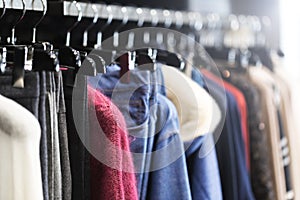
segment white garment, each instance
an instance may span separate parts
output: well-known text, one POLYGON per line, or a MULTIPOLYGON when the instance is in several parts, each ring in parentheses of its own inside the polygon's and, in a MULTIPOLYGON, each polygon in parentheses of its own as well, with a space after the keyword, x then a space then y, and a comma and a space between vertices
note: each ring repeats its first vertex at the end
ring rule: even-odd
POLYGON ((180 125, 180 135, 184 142, 190 141, 200 136, 210 133, 212 133, 221 119, 221 114, 220 110, 218 106, 212 97, 201 87, 190 78, 178 70, 173 67, 166 66, 162 66, 162 68, 165 84, 167 96, 174 104, 178 113, 180 125))
POLYGON ((20 105, 9 99, 0 95, 0 163, 0 200, 43 200, 42 186, 40 160, 39 153, 40 136, 41 132, 39 122, 30 112, 20 105))

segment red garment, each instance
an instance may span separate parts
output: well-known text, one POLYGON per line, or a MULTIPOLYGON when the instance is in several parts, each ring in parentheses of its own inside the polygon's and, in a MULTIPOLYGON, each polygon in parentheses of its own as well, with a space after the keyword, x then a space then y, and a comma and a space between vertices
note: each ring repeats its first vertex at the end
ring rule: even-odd
POLYGON ((206 76, 214 81, 221 86, 224 84, 225 89, 231 93, 235 98, 237 102, 241 117, 241 123, 243 140, 245 145, 246 163, 246 165, 249 172, 250 170, 250 151, 249 136, 248 121, 247 114, 248 114, 246 101, 244 96, 242 92, 234 86, 231 84, 222 80, 207 70, 204 69, 200 71, 206 76))
POLYGON ((91 173, 90 177, 91 181, 91 200, 137 200, 138 196, 133 162, 129 146, 128 135, 125 121, 121 113, 115 105, 106 97, 103 94, 89 86, 88 87, 88 96, 90 133, 89 138, 92 156, 90 160, 91 164, 91 173))

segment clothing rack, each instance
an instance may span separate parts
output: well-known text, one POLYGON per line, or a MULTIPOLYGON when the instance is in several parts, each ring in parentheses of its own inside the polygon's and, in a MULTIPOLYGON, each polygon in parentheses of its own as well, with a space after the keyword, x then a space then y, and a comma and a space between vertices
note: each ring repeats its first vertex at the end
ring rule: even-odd
POLYGON ((26 11, 27 10, 40 11, 42 11, 44 10, 43 6, 43 2, 46 6, 46 0, 2 0, 0 3, 0 8, 11 9, 15 9, 22 10, 23 8, 23 2, 25 6, 26 11))
MULTIPOLYGON (((215 28, 218 27, 228 27, 235 28, 240 24, 247 25, 258 32, 264 24, 266 26, 270 25, 270 20, 266 17, 235 15, 231 14, 227 16, 216 14, 218 13, 201 13, 193 11, 180 11, 164 9, 154 9, 142 7, 127 6, 100 4, 71 1, 61 1, 59 2, 47 2, 46 8, 48 13, 56 15, 70 16, 74 17, 80 15, 85 18, 94 18, 96 14, 99 19, 106 19, 111 18, 111 20, 124 20, 125 17, 127 21, 151 23, 155 26, 159 23, 164 24, 167 26, 175 25, 178 27, 185 25, 192 27, 199 31, 203 27, 215 28)), ((0 8, 23 10, 23 2, 25 6, 25 10, 42 11, 44 10, 42 0, 3 0, 0 4, 0 8)))
MULTIPOLYGON (((91 44, 96 42, 97 30, 102 29, 103 26, 109 25, 110 29, 105 29, 103 39, 110 37, 114 33, 110 31, 117 29, 120 32, 143 26, 149 27, 158 27, 174 29, 182 33, 188 34, 192 33, 201 37, 203 30, 205 34, 218 32, 222 34, 228 31, 237 31, 242 28, 246 28, 248 32, 256 38, 262 36, 262 42, 258 45, 264 47, 270 26, 270 20, 266 17, 238 15, 223 15, 215 13, 203 13, 192 11, 185 11, 128 6, 98 3, 91 3, 72 1, 55 1, 35 0, 1 0, 0 5, 4 14, 1 19, 0 25, 4 27, 11 27, 15 24, 4 19, 8 18, 19 19, 21 10, 24 15, 17 24, 17 29, 23 30, 16 33, 17 37, 19 41, 26 41, 32 36, 31 29, 38 20, 43 19, 37 29, 39 41, 49 41, 61 45, 65 43, 65 35, 68 29, 76 23, 76 30, 72 36, 72 43, 78 45, 82 43, 82 35, 86 28, 93 20, 96 21, 90 31, 91 38, 89 39, 91 44), (52 30, 61 30, 53 34, 52 30), (45 15, 41 16, 41 10, 45 15), (59 21, 64 23, 55 23, 59 21)), ((1 35, 4 38, 11 36, 11 28, 0 30, 1 35)))
POLYGON ((216 27, 222 27, 226 26, 229 22, 235 23, 236 27, 238 23, 243 24, 251 25, 251 28, 258 29, 264 25, 269 25, 270 21, 267 17, 248 16, 240 15, 235 15, 231 14, 227 16, 216 14, 218 13, 201 13, 193 11, 180 11, 165 9, 154 9, 142 7, 124 6, 115 5, 97 4, 78 2, 73 2, 65 1, 58 4, 63 4, 63 16, 78 16, 79 12, 76 7, 76 3, 81 10, 82 17, 91 18, 95 17, 95 9, 99 18, 106 19, 110 17, 114 20, 123 20, 125 17, 129 21, 139 22, 140 21, 146 22, 154 24, 160 23, 169 26, 173 24, 177 26, 186 25, 193 27, 197 30, 200 30, 203 26, 216 27))

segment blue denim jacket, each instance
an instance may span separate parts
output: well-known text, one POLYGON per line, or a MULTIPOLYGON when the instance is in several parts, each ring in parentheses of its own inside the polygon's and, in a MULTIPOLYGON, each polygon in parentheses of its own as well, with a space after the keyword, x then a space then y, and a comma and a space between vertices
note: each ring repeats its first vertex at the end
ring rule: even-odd
MULTIPOLYGON (((186 150, 185 154, 186 154, 190 183, 191 187, 191 191, 193 199, 198 200, 222 200, 222 190, 218 162, 212 134, 206 134, 205 136, 201 136, 196 138, 192 141, 184 143, 186 150)), ((202 87, 207 89, 203 76, 197 69, 193 68, 191 75, 192 80, 202 87)))
POLYGON ((147 194, 147 199, 164 200, 185 200, 192 199, 191 194, 184 151, 183 144, 179 134, 179 128, 178 117, 176 109, 172 103, 167 98, 160 94, 158 94, 157 122, 156 126, 157 130, 156 131, 157 133, 154 138, 154 147, 151 162, 151 167, 158 170, 150 172, 148 193, 147 194))
POLYGON ((211 134, 206 134, 208 135, 198 137, 190 142, 185 142, 184 144, 187 150, 185 151, 186 156, 189 176, 192 196, 194 200, 223 200, 222 193, 221 184, 219 170, 213 138, 211 134))
POLYGON ((178 199, 191 199, 190 191, 184 153, 181 141, 178 132, 179 132, 177 115, 175 107, 157 92, 156 77, 155 73, 148 71, 134 70, 130 72, 130 82, 124 82, 120 81, 119 70, 117 66, 110 66, 107 73, 90 78, 89 83, 91 85, 107 96, 111 98, 121 111, 126 121, 131 139, 130 148, 133 154, 134 163, 137 173, 136 172, 139 196, 140 199, 175 199, 173 190, 180 194, 177 195, 178 199), (169 160, 174 152, 181 155, 174 160, 169 160), (163 164, 174 161, 167 166, 163 164), (167 151, 163 147, 167 146, 167 151))

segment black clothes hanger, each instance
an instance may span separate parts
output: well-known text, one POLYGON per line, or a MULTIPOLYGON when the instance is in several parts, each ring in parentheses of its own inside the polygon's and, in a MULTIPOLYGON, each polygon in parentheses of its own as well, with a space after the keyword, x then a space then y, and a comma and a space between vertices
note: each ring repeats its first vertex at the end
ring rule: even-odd
MULTIPOLYGON (((183 58, 179 54, 171 52, 166 50, 160 49, 156 49, 156 55, 155 62, 163 64, 174 67, 182 71, 186 70, 185 69, 185 62, 183 58)), ((166 17, 164 22, 162 26, 167 29, 171 27, 172 25, 172 18, 168 17, 166 17)), ((164 37, 162 37, 161 41, 160 43, 159 41, 157 37, 157 45, 158 44, 160 45, 161 42, 162 46, 163 45, 168 46, 168 41, 164 41, 164 37)), ((153 25, 157 24, 156 18, 152 23, 153 25)), ((155 35, 158 37, 160 35, 155 35)), ((167 34, 165 37, 168 37, 167 34)))
POLYGON ((238 62, 238 60, 239 50, 226 47, 205 47, 205 49, 210 56, 214 59, 229 61, 238 62))
POLYGON ((242 49, 231 48, 225 47, 205 47, 206 52, 208 53, 210 57, 215 60, 220 60, 227 61, 229 65, 227 66, 217 66, 220 68, 225 67, 240 73, 246 73, 248 68, 249 64, 253 64, 254 61, 256 66, 258 61, 252 53, 252 52, 247 49, 242 50, 242 49))
POLYGON ((158 49, 157 51, 156 62, 159 63, 163 64, 177 68, 182 71, 183 71, 185 67, 185 63, 183 59, 178 55, 174 53, 169 52, 165 50, 162 50, 158 49))
MULTIPOLYGON (((155 49, 149 48, 145 48, 143 49, 139 49, 135 50, 136 57, 135 62, 136 66, 141 70, 145 70, 154 71, 156 70, 156 64, 154 63, 157 55, 157 50, 155 49)), ((140 28, 141 27, 144 25, 144 21, 145 15, 144 17, 142 13, 144 13, 141 7, 140 10, 140 12, 138 12, 138 20, 136 26, 140 28)), ((134 35, 133 35, 131 39, 129 34, 128 39, 128 47, 131 48, 133 47, 134 43, 133 39, 132 38, 134 38, 134 35)), ((132 34, 134 34, 135 33, 133 31, 132 34)))
POLYGON ((270 49, 269 49, 266 47, 253 47, 248 49, 250 50, 250 51, 256 54, 259 58, 262 64, 268 68, 272 71, 274 70, 274 68, 273 63, 271 58, 270 49))
POLYGON ((81 20, 82 18, 82 13, 80 5, 75 1, 74 0, 70 6, 74 3, 76 7, 78 12, 78 16, 76 22, 68 29, 66 37, 66 42, 65 46, 61 46, 58 51, 58 56, 60 64, 60 66, 67 68, 69 70, 74 72, 73 77, 73 81, 75 80, 75 76, 78 72, 80 68, 80 67, 84 67, 87 69, 82 70, 83 75, 91 76, 95 76, 96 75, 95 71, 96 71, 95 65, 90 58, 87 58, 87 52, 83 51, 79 51, 71 47, 70 46, 71 34, 72 30, 76 27, 81 20))
POLYGON ((41 0, 41 1, 43 8, 42 16, 33 27, 32 43, 33 49, 32 54, 32 61, 33 59, 32 66, 32 70, 35 71, 59 71, 59 64, 57 52, 53 51, 53 45, 48 42, 37 42, 36 38, 37 32, 37 28, 40 23, 44 18, 46 14, 47 11, 46 6, 43 0, 41 0))
MULTIPOLYGON (((8 61, 13 67, 13 69, 17 68, 17 70, 20 70, 20 63, 27 64, 23 61, 18 61, 15 59, 24 59, 27 61, 32 61, 31 68, 26 70, 41 71, 45 70, 50 71, 59 71, 57 56, 53 51, 53 47, 50 43, 44 42, 36 42, 36 35, 37 27, 45 16, 47 10, 44 1, 41 1, 43 8, 42 16, 38 20, 35 24, 32 29, 33 31, 32 38, 31 42, 25 42, 20 45, 13 44, 11 45, 6 45, 8 49, 8 61), (20 52, 27 53, 23 56, 20 56, 20 52), (19 53, 16 56, 16 51, 19 53), (25 51, 21 51, 22 48, 25 51), (16 68, 16 62, 18 66, 16 68), (17 50, 15 51, 15 47, 17 50)), ((14 35, 14 31, 12 31, 12 36, 11 43, 15 43, 14 35)), ((19 23, 20 19, 24 17, 26 11, 24 11, 17 23, 19 23)), ((16 26, 15 23, 13 30, 16 26)), ((22 74, 21 72, 17 74, 22 74)))
POLYGON ((60 65, 65 67, 68 68, 75 70, 75 73, 77 73, 81 65, 81 57, 80 52, 70 47, 71 33, 71 32, 78 24, 81 21, 82 17, 82 13, 80 5, 75 1, 73 1, 70 5, 71 7, 74 3, 77 9, 78 13, 78 14, 76 22, 67 30, 65 47, 63 46, 59 47, 58 53, 58 57, 60 62, 60 65))
POLYGON ((101 48, 102 40, 102 33, 103 29, 111 23, 112 19, 112 15, 110 15, 106 23, 98 33, 98 43, 93 46, 94 47, 88 46, 89 36, 89 30, 94 26, 95 26, 98 20, 98 11, 95 5, 88 4, 91 5, 91 6, 94 13, 94 17, 92 23, 89 25, 87 27, 84 31, 83 36, 83 41, 82 46, 80 46, 76 47, 76 49, 87 53, 89 58, 93 59, 93 61, 95 64, 96 69, 97 73, 106 73, 106 66, 105 62, 110 64, 113 62, 113 58, 116 53, 114 51, 110 50, 105 50, 101 48))
POLYGON ((154 62, 157 56, 157 50, 156 50, 149 48, 147 49, 140 49, 135 51, 136 53, 136 62, 135 62, 137 66, 140 70, 144 70, 155 71, 157 66, 154 62))
MULTIPOLYGON (((123 49, 119 44, 119 32, 122 27, 126 25, 127 25, 129 17, 127 13, 127 9, 125 8, 126 9, 122 9, 123 14, 123 18, 120 24, 113 31, 112 51, 114 55, 113 55, 112 61, 114 62, 120 66, 120 81, 126 83, 130 82, 130 70, 132 70, 135 68, 136 60, 136 52, 134 51, 125 50, 125 46, 123 49)), ((102 47, 102 42, 101 40, 101 46, 99 47, 102 47)), ((98 50, 101 51, 103 50, 98 50)))
POLYGON ((97 36, 96 43, 92 47, 88 46, 88 42, 84 40, 86 39, 84 38, 88 38, 88 31, 97 23, 98 19, 98 13, 94 7, 94 15, 93 22, 87 28, 84 33, 83 44, 83 48, 81 47, 78 48, 81 49, 93 54, 93 58, 95 58, 96 63, 100 64, 99 67, 97 64, 97 70, 100 74, 101 73, 106 71, 106 67, 105 65, 101 66, 101 63, 103 64, 102 60, 108 65, 112 64, 114 62, 115 56, 117 53, 115 50, 102 48, 103 32, 112 22, 113 20, 113 15, 110 10, 106 10, 108 11, 108 17, 106 22, 97 32, 97 36), (94 57, 98 55, 98 58, 94 57))
POLYGON ((66 42, 65 46, 61 46, 58 51, 58 56, 61 68, 62 67, 64 67, 64 73, 63 71, 64 80, 64 84, 68 86, 75 87, 75 85, 76 87, 78 80, 81 84, 83 80, 86 84, 84 76, 96 76, 97 72, 101 73, 106 71, 103 71, 103 67, 101 70, 97 71, 97 68, 96 63, 92 58, 88 56, 88 52, 86 51, 79 51, 75 49, 70 46, 71 35, 71 31, 76 27, 81 20, 82 18, 82 13, 80 5, 75 1, 73 1, 70 5, 70 6, 75 4, 76 8, 77 8, 78 14, 76 22, 68 29, 66 37, 66 42), (78 74, 78 73, 80 69, 80 74, 78 74))
POLYGON ((85 51, 88 53, 88 57, 92 59, 96 69, 97 73, 106 73, 106 68, 105 61, 109 62, 112 61, 112 56, 113 56, 111 51, 105 51, 100 49, 98 50, 93 47, 88 47, 89 34, 89 30, 95 26, 97 22, 99 17, 98 15, 98 11, 95 5, 89 4, 91 7, 93 11, 94 16, 92 22, 84 31, 83 36, 83 40, 82 47, 78 47, 78 49, 85 51))
MULTIPOLYGON (((15 35, 15 29, 16 27, 23 18, 25 16, 26 10, 25 4, 24 0, 22 0, 22 13, 18 19, 15 24, 13 24, 11 31, 11 38, 9 38, 8 42, 1 45, 2 50, 2 54, 6 52, 6 66, 4 67, 12 67, 12 83, 13 87, 20 88, 24 88, 24 82, 25 66, 27 58, 28 48, 26 45, 16 45, 15 42, 16 42, 15 35)), ((6 68, 2 67, 2 72, 6 72, 6 68)), ((5 14, 2 14, 2 18, 3 16, 5 14)))
POLYGON ((29 55, 32 56, 32 71, 53 71, 58 72, 60 69, 58 57, 58 52, 55 51, 52 44, 48 42, 36 42, 32 44, 32 49, 33 49, 29 55))

